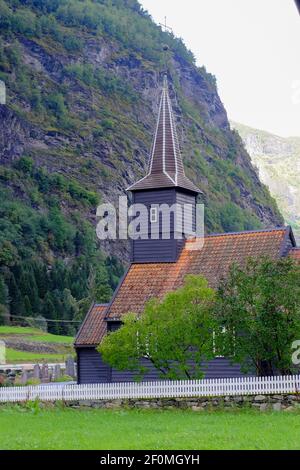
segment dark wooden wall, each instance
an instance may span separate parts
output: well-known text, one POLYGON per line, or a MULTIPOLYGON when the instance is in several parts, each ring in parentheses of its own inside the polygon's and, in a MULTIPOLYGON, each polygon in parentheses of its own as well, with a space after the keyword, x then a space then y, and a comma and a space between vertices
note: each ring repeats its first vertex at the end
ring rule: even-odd
MULTIPOLYGON (((151 239, 151 226, 149 216, 148 219, 148 228, 147 239, 132 240, 132 256, 131 261, 135 263, 156 262, 174 262, 177 260, 185 240, 176 240, 174 233, 174 218, 171 214, 170 233, 170 239, 163 239, 163 232, 164 228, 163 226, 161 214, 157 223, 157 228, 159 235, 158 239, 151 239)), ((176 188, 160 189, 134 192, 132 202, 136 204, 144 204, 148 209, 148 213, 150 213, 150 206, 155 205, 167 204, 170 208, 175 203, 182 205, 187 204, 192 204, 192 230, 195 230, 195 212, 196 195, 192 193, 176 188)))
MULTIPOLYGON (((82 384, 93 383, 126 382, 134 381, 136 373, 129 371, 119 371, 112 369, 103 362, 100 354, 96 351, 95 347, 91 347, 87 348, 77 348, 78 368, 78 383, 82 384)), ((241 371, 240 366, 236 364, 232 365, 228 359, 222 357, 218 357, 203 365, 203 369, 205 373, 205 378, 233 378, 245 376, 241 371)), ((144 381, 149 381, 162 380, 157 371, 152 365, 148 374, 144 377, 144 381)), ((145 359, 141 361, 148 366, 149 362, 145 359)))
POLYGON ((96 383, 106 383, 111 381, 110 374, 110 367, 102 361, 101 355, 97 351, 94 347, 86 347, 82 348, 77 348, 77 362, 78 382, 79 384, 96 383))

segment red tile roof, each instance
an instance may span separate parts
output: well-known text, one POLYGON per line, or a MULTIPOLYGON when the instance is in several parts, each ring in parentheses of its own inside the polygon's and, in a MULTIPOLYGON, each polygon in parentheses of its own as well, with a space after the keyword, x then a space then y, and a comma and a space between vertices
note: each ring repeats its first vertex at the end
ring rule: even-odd
POLYGON ((161 298, 169 291, 177 288, 182 285, 184 278, 187 274, 201 274, 207 278, 211 287, 217 287, 219 282, 227 273, 232 263, 236 262, 243 266, 249 257, 258 258, 263 256, 278 257, 286 252, 285 247, 288 243, 290 229, 283 228, 271 230, 214 235, 206 236, 202 247, 198 238, 187 242, 176 263, 154 263, 132 264, 128 272, 120 286, 107 310, 107 317, 111 319, 118 318, 130 311, 137 313, 142 312, 147 301, 153 297, 161 298))
POLYGON ((232 263, 236 262, 243 266, 249 257, 258 258, 266 255, 275 258, 289 253, 295 258, 300 260, 300 249, 295 248, 293 236, 289 228, 271 230, 212 235, 205 237, 203 247, 199 239, 187 241, 177 263, 154 263, 132 264, 116 292, 110 305, 96 304, 91 307, 79 331, 75 341, 75 346, 93 346, 100 343, 107 330, 107 324, 105 319, 119 319, 125 314, 130 311, 137 313, 143 312, 146 301, 154 297, 162 298, 169 291, 177 288, 182 285, 184 278, 187 274, 202 274, 207 278, 211 287, 217 287, 221 279, 226 276, 232 263))
POLYGON ((94 304, 90 309, 76 337, 75 342, 75 346, 84 345, 98 345, 103 337, 106 333, 106 326, 105 315, 107 308, 108 304, 94 304))

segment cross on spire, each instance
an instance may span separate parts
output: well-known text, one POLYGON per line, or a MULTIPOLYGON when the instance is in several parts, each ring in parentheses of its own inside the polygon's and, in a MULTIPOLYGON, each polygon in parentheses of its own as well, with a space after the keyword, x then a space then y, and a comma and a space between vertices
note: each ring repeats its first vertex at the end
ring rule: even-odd
POLYGON ((164 19, 164 23, 159 23, 159 27, 160 25, 162 29, 164 32, 170 32, 168 33, 172 32, 172 28, 167 25, 167 18, 165 15, 164 19))

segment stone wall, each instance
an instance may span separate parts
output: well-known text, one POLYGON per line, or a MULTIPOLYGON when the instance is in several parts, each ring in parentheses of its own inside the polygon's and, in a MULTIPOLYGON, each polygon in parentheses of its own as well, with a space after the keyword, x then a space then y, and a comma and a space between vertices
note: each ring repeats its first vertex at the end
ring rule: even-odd
POLYGON ((66 405, 73 407, 87 407, 107 409, 129 408, 142 409, 190 409, 195 412, 200 411, 220 410, 224 409, 239 408, 257 409, 261 411, 265 411, 272 410, 276 411, 285 410, 290 411, 300 409, 300 394, 292 394, 288 395, 267 395, 212 397, 190 398, 184 398, 144 399, 101 400, 89 401, 87 400, 75 402, 67 402, 66 405))

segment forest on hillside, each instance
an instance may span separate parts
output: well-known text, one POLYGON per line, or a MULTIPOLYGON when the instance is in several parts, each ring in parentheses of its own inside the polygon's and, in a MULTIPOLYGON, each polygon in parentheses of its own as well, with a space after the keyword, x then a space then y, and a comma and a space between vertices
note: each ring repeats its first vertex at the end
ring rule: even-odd
POLYGON ((69 321, 80 321, 93 300, 108 302, 128 260, 120 248, 105 252, 96 239, 95 214, 98 203, 103 200, 114 201, 132 181, 144 174, 151 141, 163 59, 162 44, 168 44, 170 51, 168 67, 187 175, 203 190, 206 207, 206 227, 209 232, 253 229, 282 223, 282 217, 268 191, 259 181, 239 136, 230 130, 225 110, 217 94, 215 77, 195 65, 193 55, 179 38, 162 31, 135 0, 0 0, 0 78, 7 86, 7 104, 0 107, 0 324, 12 320, 41 326, 54 333, 74 334, 77 324, 69 321), (45 319, 67 321, 46 323, 45 319))

